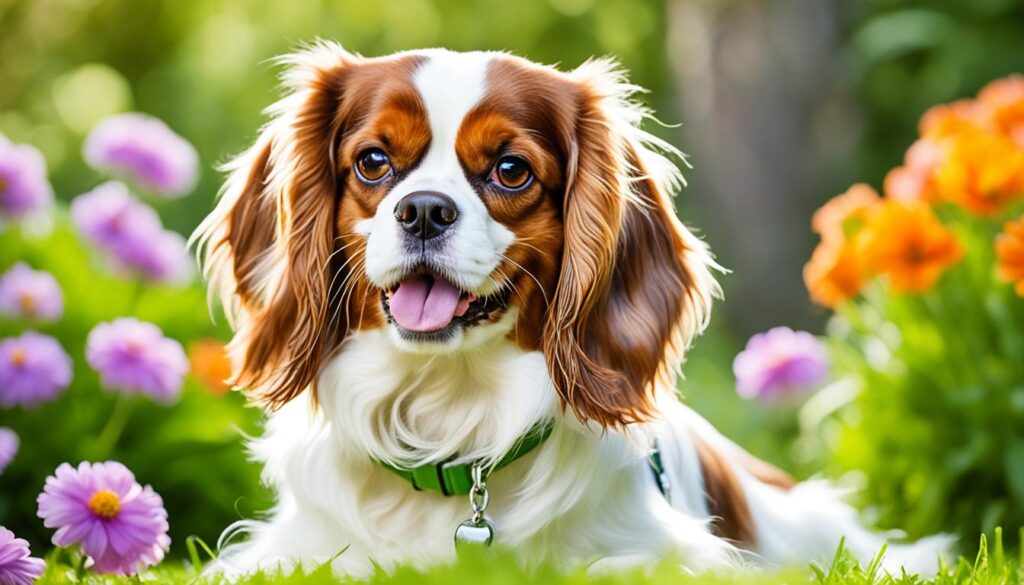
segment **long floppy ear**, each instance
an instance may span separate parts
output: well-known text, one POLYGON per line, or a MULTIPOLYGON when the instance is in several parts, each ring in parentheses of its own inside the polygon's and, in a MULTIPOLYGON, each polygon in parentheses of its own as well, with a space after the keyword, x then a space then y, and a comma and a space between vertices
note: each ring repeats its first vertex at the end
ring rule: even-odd
POLYGON ((191 240, 197 243, 212 295, 218 295, 236 335, 228 346, 234 367, 232 384, 249 389, 253 399, 274 410, 298 395, 314 381, 324 357, 338 344, 348 330, 343 311, 335 312, 331 308, 330 281, 338 189, 333 153, 344 122, 339 113, 345 74, 356 58, 333 43, 321 43, 281 60, 287 68, 282 80, 288 94, 267 110, 273 116, 253 146, 225 167, 230 173, 217 206, 196 230, 191 240))
POLYGON ((610 61, 590 61, 570 74, 582 89, 564 203, 564 247, 560 274, 544 334, 545 353, 556 390, 581 421, 593 421, 604 427, 617 427, 648 419, 653 411, 654 389, 659 383, 672 384, 683 351, 707 323, 712 300, 720 291, 710 271, 715 266, 704 244, 685 229, 675 215, 669 195, 683 183, 677 168, 657 151, 682 156, 669 145, 638 129, 646 112, 629 98, 636 91, 610 61))

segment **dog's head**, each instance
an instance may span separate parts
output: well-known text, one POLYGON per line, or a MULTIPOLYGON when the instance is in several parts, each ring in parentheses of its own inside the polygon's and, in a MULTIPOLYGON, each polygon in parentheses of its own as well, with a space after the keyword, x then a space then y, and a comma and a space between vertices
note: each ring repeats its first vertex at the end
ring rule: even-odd
POLYGON ((670 377, 684 347, 705 324, 716 287, 706 248, 677 221, 669 197, 681 180, 676 168, 654 149, 673 150, 637 128, 645 112, 628 99, 635 90, 608 61, 590 61, 568 74, 503 54, 430 50, 372 59, 353 56, 334 44, 323 43, 287 58, 287 96, 271 108, 272 118, 253 147, 230 164, 231 175, 217 207, 195 235, 204 246, 206 268, 234 324, 235 382, 272 409, 281 406, 315 382, 321 366, 352 332, 383 327, 399 351, 459 353, 502 335, 527 350, 543 350, 556 391, 581 419, 614 426, 642 420, 650 413, 652 386, 670 377))

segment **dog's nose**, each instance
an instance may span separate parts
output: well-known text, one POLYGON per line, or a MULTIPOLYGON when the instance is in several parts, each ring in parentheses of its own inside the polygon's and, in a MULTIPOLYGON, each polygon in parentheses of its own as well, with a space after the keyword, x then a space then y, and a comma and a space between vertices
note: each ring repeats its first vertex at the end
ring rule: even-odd
POLYGON ((438 236, 458 220, 458 210, 453 200, 448 196, 438 192, 430 191, 418 191, 409 194, 399 201, 396 206, 394 214, 397 221, 409 234, 425 240, 438 236))

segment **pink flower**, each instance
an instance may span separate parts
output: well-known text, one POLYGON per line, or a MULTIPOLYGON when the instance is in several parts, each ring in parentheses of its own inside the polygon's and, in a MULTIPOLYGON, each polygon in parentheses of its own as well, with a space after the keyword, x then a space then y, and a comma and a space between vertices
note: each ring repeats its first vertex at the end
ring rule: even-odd
POLYGON ((111 172, 127 179, 146 191, 167 198, 175 198, 187 194, 194 187, 198 177, 199 157, 194 147, 157 118, 140 113, 127 113, 110 117, 100 122, 91 132, 84 145, 84 157, 88 164, 94 168, 111 172))
POLYGON ((7 585, 32 585, 43 574, 45 567, 45 562, 41 559, 31 557, 27 541, 18 538, 8 529, 0 526, 0 584, 7 585))
POLYGON ((38 514, 46 527, 57 529, 51 541, 57 546, 67 547, 78 544, 91 560, 93 569, 100 573, 132 575, 145 568, 160 563, 169 547, 167 514, 160 496, 149 487, 138 484, 130 470, 118 462, 93 463, 83 462, 75 468, 66 463, 59 466, 53 476, 47 477, 43 493, 38 496, 38 514))
POLYGON ((179 234, 164 229, 157 213, 150 207, 135 198, 123 183, 109 181, 74 199, 71 206, 72 219, 79 232, 86 238, 109 255, 117 267, 158 282, 186 282, 191 275, 191 260, 184 240, 179 234))
POLYGON ((829 370, 824 346, 816 337, 806 332, 798 332, 786 327, 776 327, 767 332, 752 336, 745 349, 734 360, 733 368, 737 381, 737 392, 745 398, 780 399, 808 389, 824 381, 829 370))
POLYGON ((161 230, 133 240, 134 246, 127 245, 118 250, 118 257, 125 265, 133 268, 143 276, 156 282, 181 284, 187 283, 191 276, 192 260, 188 252, 185 239, 178 233, 167 230, 161 230))
POLYGON ((137 200, 123 183, 112 181, 100 185, 74 199, 71 205, 71 214, 75 225, 79 232, 93 243, 105 249, 116 249, 134 232, 158 231, 163 229, 159 216, 152 208, 137 200))
POLYGON ((155 325, 129 317, 122 317, 108 323, 100 323, 89 333, 86 343, 86 358, 90 366, 98 372, 104 385, 110 388, 131 394, 145 394, 160 402, 169 403, 177 399, 183 383, 183 378, 189 369, 189 362, 180 343, 164 336, 161 330, 155 325))
POLYGON ((59 285, 53 275, 47 272, 34 270, 24 263, 19 262, 0 277, 0 314, 11 317, 35 319, 42 321, 53 321, 59 319, 63 312, 63 296, 59 285))
POLYGON ((27 145, 18 145, 10 143, 4 136, 0 135, 0 217, 7 216, 16 219, 43 210, 52 204, 54 197, 52 188, 48 180, 45 160, 39 150, 27 145))
POLYGON ((54 338, 31 331, 27 331, 19 337, 13 337, 0 340, 0 406, 8 407, 17 406, 33 407, 53 399, 66 389, 72 378, 72 362, 68 355, 54 338))

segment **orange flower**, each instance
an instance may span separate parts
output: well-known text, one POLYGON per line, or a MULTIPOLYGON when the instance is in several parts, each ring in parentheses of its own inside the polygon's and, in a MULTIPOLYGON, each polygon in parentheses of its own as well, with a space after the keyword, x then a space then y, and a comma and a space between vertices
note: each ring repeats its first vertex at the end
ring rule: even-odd
POLYGON ((927 110, 920 120, 918 126, 920 136, 933 139, 939 139, 955 135, 967 129, 975 128, 979 117, 979 104, 973 100, 964 99, 947 104, 941 104, 934 106, 927 110))
POLYGON ((944 198, 960 205, 972 212, 981 215, 997 214, 1008 202, 1024 193, 1024 150, 1004 135, 975 129, 964 131, 950 139, 948 155, 943 163, 938 167, 935 177, 937 189, 944 198))
POLYGON ((821 242, 815 250, 810 260, 804 267, 803 277, 813 302, 829 308, 835 308, 857 295, 863 286, 864 279, 859 266, 855 241, 830 240, 821 242))
POLYGON ((815 232, 821 235, 823 240, 839 239, 844 240, 852 236, 859 229, 870 210, 881 201, 875 189, 865 184, 855 184, 844 193, 834 197, 824 204, 813 214, 811 222, 812 228, 815 232))
POLYGON ((995 247, 998 261, 997 266, 997 276, 1004 282, 1015 283, 1015 292, 1024 298, 1024 217, 1005 224, 1003 233, 997 236, 995 247))
POLYGON ((871 274, 887 275, 894 289, 903 292, 923 292, 932 287, 947 267, 959 261, 963 254, 963 249, 953 234, 941 223, 928 206, 922 203, 906 203, 895 201, 887 201, 869 219, 860 239, 860 254, 865 268, 871 274))
POLYGON ((917 201, 934 202, 937 198, 935 179, 935 173, 946 156, 946 149, 941 142, 928 138, 916 140, 907 151, 904 158, 904 166, 894 168, 885 176, 883 190, 887 198, 908 202, 917 201))
POLYGON ((980 114, 985 124, 998 132, 1002 133, 1016 142, 1019 146, 1024 147, 1024 75, 1013 75, 1012 76, 991 82, 978 93, 978 101, 980 114))
POLYGON ((212 339, 205 339, 194 342, 190 345, 188 353, 191 366, 191 374, 202 382, 214 395, 220 396, 227 392, 230 386, 227 382, 232 373, 232 367, 225 350, 224 344, 212 339))

